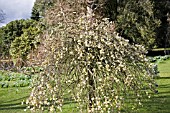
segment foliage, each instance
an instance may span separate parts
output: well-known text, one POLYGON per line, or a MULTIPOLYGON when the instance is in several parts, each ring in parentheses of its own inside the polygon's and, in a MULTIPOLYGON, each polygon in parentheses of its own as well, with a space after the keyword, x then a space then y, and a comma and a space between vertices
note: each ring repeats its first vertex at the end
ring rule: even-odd
POLYGON ((0 74, 0 86, 1 88, 14 87, 25 87, 30 85, 31 84, 31 80, 33 78, 29 75, 26 75, 21 73, 17 73, 8 71, 2 71, 1 69, 0 74))
POLYGON ((106 0, 108 1, 100 0, 90 0, 88 4, 90 5, 88 7, 92 9, 95 14, 100 16, 109 18, 109 20, 114 21, 116 25, 116 31, 122 36, 125 38, 130 40, 130 43, 140 44, 145 46, 147 48, 153 48, 155 45, 155 31, 157 27, 159 27, 160 22, 159 21, 156 17, 155 19, 154 10, 154 3, 150 0, 142 1, 144 0, 106 0))
POLYGON ((32 14, 31 12, 32 16, 31 14, 31 19, 38 21, 40 18, 40 16, 39 11, 35 8, 35 4, 32 10, 32 14))
POLYGON ((170 30, 168 30, 168 26, 170 26, 169 22, 168 21, 168 14, 170 14, 170 1, 168 0, 153 0, 155 3, 154 9, 156 10, 154 15, 159 19, 160 19, 161 23, 159 27, 156 30, 156 45, 160 48, 165 48, 170 47, 169 44, 170 46, 170 39, 168 35, 168 32, 170 32, 170 30))
POLYGON ((149 57, 149 61, 153 63, 158 63, 169 59, 170 57, 170 55, 164 55, 166 56, 161 56, 149 57))
POLYGON ((36 0, 32 9, 32 12, 31 19, 37 20, 38 21, 42 16, 43 18, 45 14, 45 10, 54 3, 53 2, 52 0, 36 0))
POLYGON ((14 59, 21 58, 26 60, 27 58, 27 56, 31 50, 36 48, 36 46, 40 43, 38 38, 37 36, 41 31, 41 29, 37 27, 32 27, 32 26, 24 30, 23 28, 23 32, 24 32, 20 37, 16 37, 12 43, 11 44, 10 50, 10 54, 14 59))
POLYGON ((126 2, 121 4, 122 6, 119 7, 118 14, 116 20, 116 29, 120 34, 122 36, 125 38, 129 39, 132 43, 142 44, 143 45, 147 48, 153 48, 155 45, 155 38, 156 34, 155 31, 157 27, 159 27, 160 22, 159 21, 159 20, 154 17, 154 5, 150 0, 146 0, 145 2, 141 0, 127 0, 126 2))
POLYGON ((2 43, 1 47, 0 52, 3 56, 7 56, 9 55, 9 51, 11 44, 15 39, 16 37, 20 37, 23 34, 24 30, 24 29, 28 29, 30 27, 35 27, 37 23, 36 21, 32 20, 26 20, 20 19, 22 20, 16 20, 9 23, 5 26, 4 25, 1 29, 0 27, 0 33, 1 45, 2 43))
MULTIPOLYGON (((117 112, 131 108, 133 109, 136 105, 141 104, 142 97, 146 95, 149 96, 148 91, 151 90, 155 90, 155 84, 152 78, 152 71, 150 66, 146 58, 145 54, 146 52, 143 46, 137 45, 130 45, 127 40, 119 36, 114 31, 114 24, 106 19, 96 19, 95 17, 89 18, 83 14, 82 15, 78 14, 71 9, 66 9, 63 5, 59 5, 55 4, 57 5, 51 9, 51 13, 49 13, 51 21, 56 21, 46 32, 45 48, 46 54, 46 60, 43 64, 44 66, 44 70, 41 74, 35 81, 33 89, 27 102, 29 108, 33 110, 38 109, 44 110, 46 108, 51 111, 56 111, 61 110, 65 99, 64 99, 66 95, 71 95, 74 100, 78 103, 78 107, 81 111, 86 109, 90 112, 117 112), (125 104, 130 96, 134 97, 130 101, 132 105, 125 104), (60 10, 56 11, 57 7, 60 10), (64 7, 65 9, 61 8, 64 7)), ((68 2, 64 4, 69 6, 68 2)))
MULTIPOLYGON (((2 36, 2 30, 0 28, 0 52, 2 52, 3 44, 3 39, 1 38, 2 36)), ((2 56, 2 53, 0 53, 0 56, 2 56)))

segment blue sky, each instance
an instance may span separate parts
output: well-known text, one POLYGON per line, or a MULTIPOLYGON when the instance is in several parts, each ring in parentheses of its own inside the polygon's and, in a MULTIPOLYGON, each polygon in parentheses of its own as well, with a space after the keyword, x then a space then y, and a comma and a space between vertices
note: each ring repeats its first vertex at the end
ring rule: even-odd
POLYGON ((0 26, 2 26, 8 23, 13 20, 21 19, 25 19, 30 18, 31 14, 31 11, 34 4, 35 0, 0 0, 0 10, 4 10, 3 11, 5 14, 5 18, 4 23, 0 23, 0 26))

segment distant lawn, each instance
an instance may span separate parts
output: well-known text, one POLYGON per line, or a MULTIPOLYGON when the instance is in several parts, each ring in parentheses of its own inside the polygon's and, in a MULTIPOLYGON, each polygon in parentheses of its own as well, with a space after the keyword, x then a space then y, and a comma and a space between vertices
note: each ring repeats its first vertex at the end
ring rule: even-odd
MULTIPOLYGON (((145 103, 144 102, 144 107, 143 107, 139 109, 139 113, 170 113, 170 59, 159 63, 158 68, 160 72, 160 74, 159 72, 160 77, 156 79, 157 82, 159 86, 158 89, 159 92, 153 97, 145 103)), ((32 113, 29 110, 25 112, 24 111, 24 110, 26 107, 25 105, 21 105, 21 102, 27 98, 28 97, 31 90, 27 87, 18 87, 20 88, 15 87, 12 87, 8 88, 0 88, 0 113, 32 113)), ((76 111, 72 110, 76 107, 76 104, 72 103, 68 103, 64 105, 63 109, 63 113, 78 113, 78 111, 74 110, 76 111)), ((36 113, 38 113, 37 111, 36 113)))

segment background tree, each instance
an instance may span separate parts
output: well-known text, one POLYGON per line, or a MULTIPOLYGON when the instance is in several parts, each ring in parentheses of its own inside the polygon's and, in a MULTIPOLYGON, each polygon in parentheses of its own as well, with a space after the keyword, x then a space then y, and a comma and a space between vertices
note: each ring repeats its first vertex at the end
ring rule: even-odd
MULTIPOLYGON (((3 45, 3 41, 2 38, 0 38, 0 52, 2 52, 3 45)), ((3 37, 1 36, 2 34, 2 32, 0 28, 0 37, 3 37)), ((2 53, 0 53, 0 56, 2 56, 2 53)))
POLYGON ((119 14, 117 18, 116 24, 117 26, 117 30, 120 34, 122 36, 130 40, 131 42, 144 45, 145 47, 149 49, 154 47, 155 45, 155 41, 156 33, 155 31, 158 26, 159 26, 159 22, 154 16, 154 10, 153 8, 154 4, 149 0, 145 1, 145 2, 138 0, 132 0, 126 2, 123 7, 120 7, 119 14))
MULTIPOLYGON (((35 26, 37 27, 30 26, 29 28, 25 29, 23 29, 23 34, 19 37, 14 37, 16 38, 12 41, 9 52, 10 52, 10 54, 12 57, 14 61, 18 61, 17 60, 15 60, 19 58, 23 60, 23 64, 20 66, 23 66, 27 59, 28 61, 28 58, 27 57, 31 50, 33 50, 37 48, 37 47, 40 43, 38 35, 42 32, 41 29, 42 31, 41 27, 35 26)), ((13 62, 15 63, 17 62, 13 62)))
POLYGON ((45 10, 53 4, 53 0, 36 0, 32 9, 32 12, 31 19, 38 20, 43 17, 44 17, 45 13, 45 10))
POLYGON ((159 20, 154 17, 154 11, 153 6, 154 8, 154 3, 151 2, 153 1, 147 0, 146 1, 140 0, 87 0, 87 1, 89 5, 88 7, 92 9, 95 14, 100 16, 109 18, 111 20, 109 21, 114 21, 116 25, 116 31, 121 34, 120 35, 129 40, 130 40, 130 44, 131 43, 141 44, 148 48, 153 48, 155 45, 155 31, 156 29, 159 25, 159 20))
POLYGON ((3 56, 9 56, 9 51, 11 44, 15 39, 16 37, 20 37, 24 32, 24 29, 27 29, 32 26, 32 27, 36 26, 37 22, 33 20, 26 20, 20 19, 22 20, 16 20, 9 23, 5 26, 4 25, 1 29, 0 27, 1 34, 0 37, 1 35, 0 39, 2 40, 2 45, 1 52, 3 56))
POLYGON ((31 19, 38 21, 41 17, 40 18, 40 14, 38 10, 36 10, 38 9, 34 7, 36 6, 35 4, 32 10, 32 14, 31 12, 32 16, 31 14, 31 19))
POLYGON ((168 14, 170 14, 170 1, 168 0, 159 1, 157 0, 153 0, 155 3, 155 7, 154 7, 156 11, 155 10, 155 15, 159 20, 160 18, 161 23, 159 28, 157 28, 156 33, 157 34, 156 39, 156 43, 157 47, 161 48, 165 48, 170 47, 170 41, 169 41, 170 39, 168 35, 167 35, 169 32, 168 28, 169 26, 168 17, 169 19, 168 14))

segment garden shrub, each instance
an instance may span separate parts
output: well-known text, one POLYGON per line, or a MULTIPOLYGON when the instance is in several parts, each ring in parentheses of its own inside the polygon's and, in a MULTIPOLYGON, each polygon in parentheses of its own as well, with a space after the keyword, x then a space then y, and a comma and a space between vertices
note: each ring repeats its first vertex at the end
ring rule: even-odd
POLYGON ((11 87, 25 87, 31 85, 32 81, 31 79, 33 78, 29 75, 26 75, 22 73, 17 73, 9 71, 0 71, 0 85, 2 88, 11 87))
POLYGON ((158 76, 159 71, 158 70, 158 64, 153 64, 152 67, 154 74, 155 77, 158 76))
POLYGON ((10 83, 10 87, 25 87, 30 86, 31 82, 28 80, 18 80, 12 83, 10 83))
POLYGON ((88 17, 84 14, 78 14, 70 9, 71 10, 63 9, 60 4, 55 6, 59 9, 58 11, 52 10, 50 14, 54 15, 50 15, 49 20, 54 16, 54 20, 52 23, 53 26, 49 27, 46 31, 46 38, 44 42, 46 58, 43 64, 44 71, 34 80, 34 85, 31 93, 29 97, 26 102, 31 110, 39 109, 43 110, 47 108, 50 111, 54 111, 58 112, 58 110, 62 111, 62 107, 66 100, 64 99, 65 95, 70 95, 70 98, 75 100, 78 104, 77 108, 78 107, 82 113, 86 108, 88 112, 96 112, 94 113, 103 112, 119 112, 123 110, 127 111, 129 109, 134 110, 134 108, 141 104, 142 99, 146 96, 150 97, 149 91, 155 91, 155 83, 152 77, 153 73, 152 68, 145 55, 146 51, 144 47, 140 45, 129 44, 128 40, 126 40, 118 35, 114 30, 114 22, 109 22, 107 18, 102 20, 94 17, 88 17), (133 100, 128 98, 133 97, 133 100))

